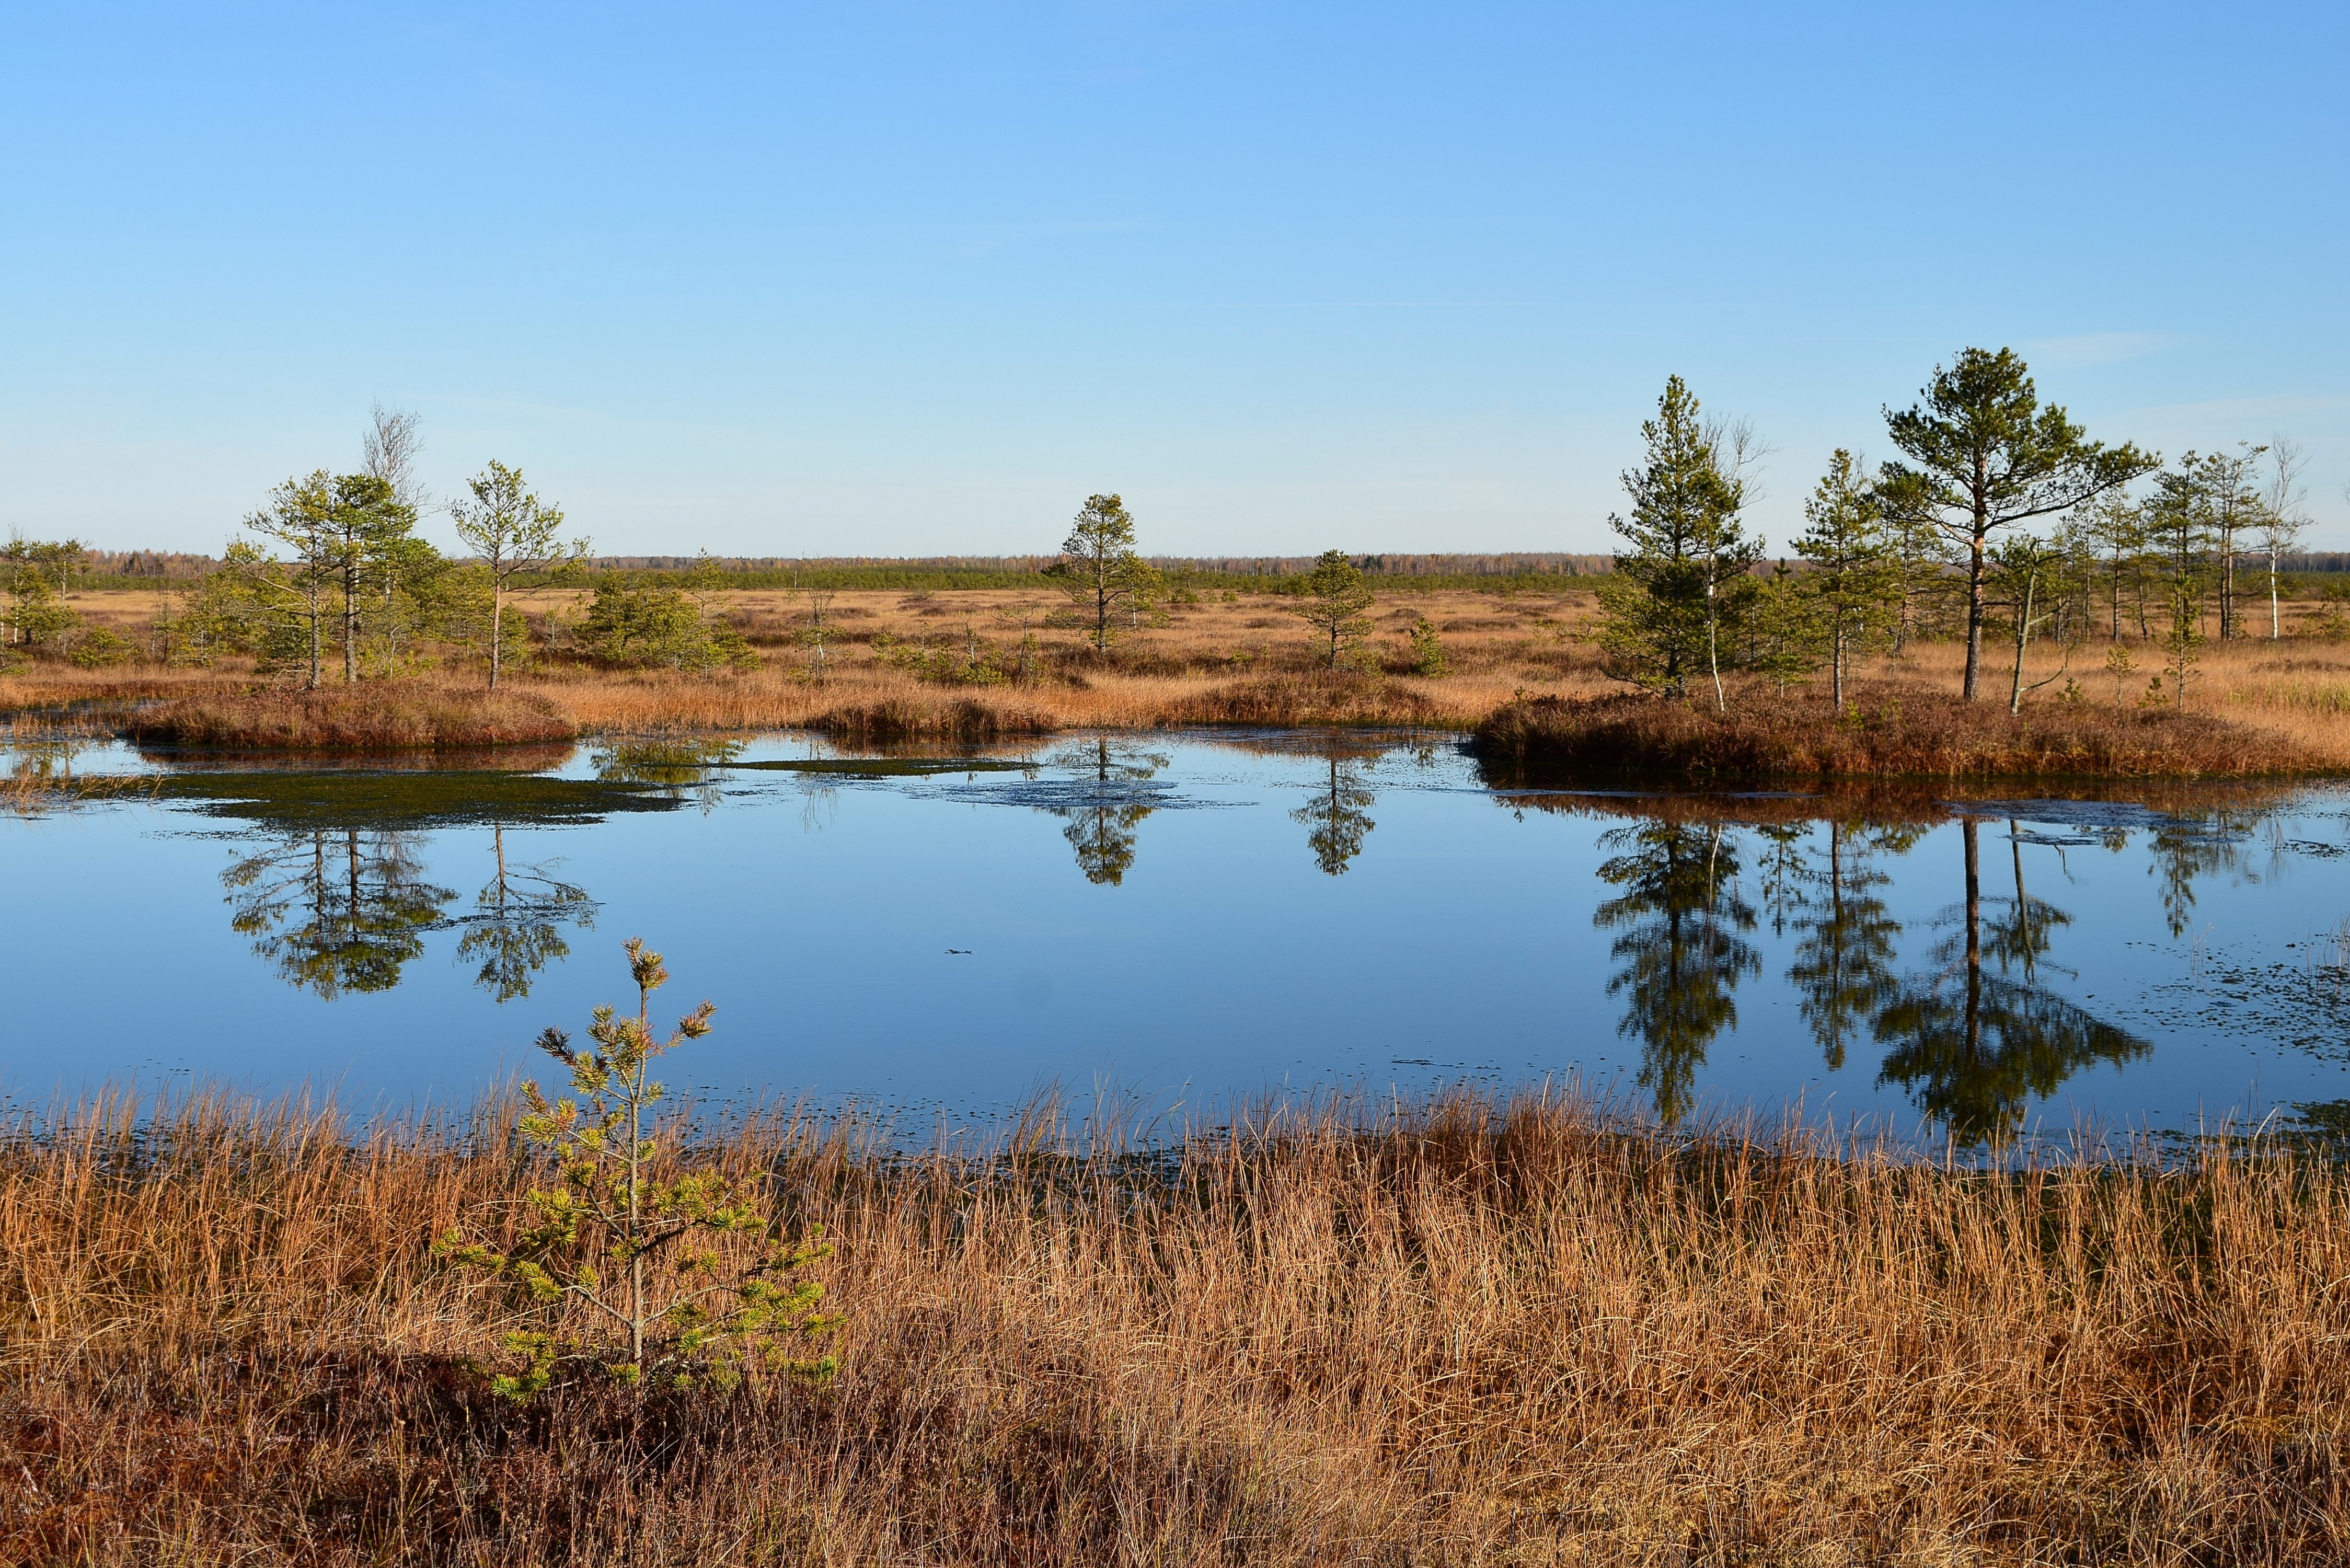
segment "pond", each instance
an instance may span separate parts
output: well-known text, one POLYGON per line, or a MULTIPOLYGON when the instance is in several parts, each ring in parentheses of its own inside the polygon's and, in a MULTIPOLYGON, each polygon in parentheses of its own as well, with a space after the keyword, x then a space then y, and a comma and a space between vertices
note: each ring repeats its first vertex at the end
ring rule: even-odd
POLYGON ((1044 1086, 1206 1114, 1259 1094, 1576 1081, 1677 1118, 1734 1108, 1980 1140, 2016 1129, 2192 1129, 2350 1097, 2350 799, 2333 789, 2118 798, 1841 801, 1795 795, 1583 793, 1486 774, 1457 736, 1222 732, 1076 737, 954 759, 858 755, 799 734, 712 742, 618 742, 425 770, 174 758, 109 744, 16 752, 10 764, 149 775, 148 794, 0 819, 11 1027, 0 1040, 0 1095, 32 1105, 109 1081, 328 1091, 357 1109, 464 1101, 496 1080, 546 1070, 533 1038, 626 998, 620 940, 639 934, 670 959, 662 1016, 714 1000, 717 1030, 672 1061, 671 1081, 706 1096, 879 1102, 912 1122, 987 1120, 1044 1086))

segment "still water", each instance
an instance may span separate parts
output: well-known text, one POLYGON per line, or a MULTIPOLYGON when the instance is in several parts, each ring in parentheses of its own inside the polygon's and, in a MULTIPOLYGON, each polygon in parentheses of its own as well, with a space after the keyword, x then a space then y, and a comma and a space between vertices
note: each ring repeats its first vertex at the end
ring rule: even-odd
POLYGON ((1664 796, 1571 792, 1486 774, 1453 736, 1222 733, 1088 737, 949 760, 856 757, 806 736, 581 747, 434 772, 177 761, 106 745, 10 763, 155 776, 153 795, 0 819, 0 933, 11 975, 0 1096, 28 1102, 106 1081, 327 1089, 357 1107, 461 1100, 499 1078, 543 1069, 531 1039, 626 996, 619 942, 640 934, 670 958, 669 1013, 713 999, 718 1029, 673 1062, 672 1081, 714 1096, 877 1101, 913 1117, 988 1118, 1044 1084, 1204 1111, 1259 1093, 1579 1080, 1679 1116, 1743 1106, 1979 1139, 2012 1128, 2187 1129, 2350 1098, 2350 798, 2330 788, 2265 795, 1856 803, 1771 794, 1664 796))

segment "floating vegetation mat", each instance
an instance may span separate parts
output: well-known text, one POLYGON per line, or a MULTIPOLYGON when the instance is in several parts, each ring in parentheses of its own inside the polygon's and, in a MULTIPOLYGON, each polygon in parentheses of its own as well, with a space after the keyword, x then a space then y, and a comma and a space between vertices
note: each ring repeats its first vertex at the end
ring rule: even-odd
POLYGON ((473 825, 573 826, 593 824, 617 813, 675 810, 684 798, 660 784, 629 780, 577 780, 499 771, 472 770, 453 772, 262 772, 173 774, 154 780, 153 799, 187 805, 205 815, 287 830, 340 827, 409 829, 473 825))

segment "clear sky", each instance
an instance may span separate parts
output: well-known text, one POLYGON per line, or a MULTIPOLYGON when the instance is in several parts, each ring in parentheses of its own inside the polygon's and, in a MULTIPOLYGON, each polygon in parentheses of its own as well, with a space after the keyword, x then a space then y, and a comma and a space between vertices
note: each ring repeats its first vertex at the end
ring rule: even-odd
POLYGON ((2316 544, 2350 548, 2350 5, 1719 5, 1132 4, 912 5, 0 5, 0 526, 113 545, 214 549, 276 480, 320 465, 351 468, 372 400, 421 412, 429 481, 443 496, 491 456, 518 466, 606 551, 804 555, 1050 550, 1087 492, 1122 491, 1154 553, 1602 548, 1643 414, 1675 371, 1718 413, 1751 416, 1774 449, 1759 522, 1777 544, 1834 446, 1885 452, 1879 405, 1905 402, 1957 347, 2013 345, 2092 433, 2176 451, 2287 432, 2309 449, 2316 544))

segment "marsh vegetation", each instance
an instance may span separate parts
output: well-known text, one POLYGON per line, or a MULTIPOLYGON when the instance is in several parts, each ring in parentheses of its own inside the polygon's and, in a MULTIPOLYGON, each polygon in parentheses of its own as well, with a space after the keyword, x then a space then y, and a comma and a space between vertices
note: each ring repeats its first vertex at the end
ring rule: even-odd
POLYGON ((2172 1164, 2050 1160, 1988 1171, 1721 1127, 1673 1136, 1556 1093, 1298 1108, 1180 1131, 1147 1149, 1042 1106, 1000 1140, 908 1154, 860 1119, 758 1114, 666 1155, 766 1186, 785 1219, 835 1243, 806 1270, 844 1310, 828 1384, 756 1376, 727 1392, 576 1382, 517 1405, 476 1373, 517 1324, 510 1298, 426 1245, 461 1216, 520 1215, 540 1168, 516 1155, 514 1105, 493 1101, 464 1116, 355 1126, 322 1107, 202 1096, 152 1110, 124 1097, 72 1104, 13 1129, 0 1170, 1 1432, 0 1553, 21 1562, 660 1563, 940 1560, 991 1563, 1625 1562, 2101 1558, 2286 1564, 2336 1561, 2349 1546, 2340 1422, 2350 1391, 2343 1167, 2280 1145, 2210 1144, 2172 1164))

